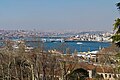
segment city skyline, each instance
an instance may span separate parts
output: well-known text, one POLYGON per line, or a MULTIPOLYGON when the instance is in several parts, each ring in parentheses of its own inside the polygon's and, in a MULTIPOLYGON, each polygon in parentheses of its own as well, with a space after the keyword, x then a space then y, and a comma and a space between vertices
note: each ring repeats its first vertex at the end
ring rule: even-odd
POLYGON ((37 1, 31 0, 23 0, 19 1, 13 0, 1 0, 0 3, 0 29, 8 29, 6 30, 13 29, 20 29, 31 30, 33 29, 45 31, 86 31, 90 30, 105 31, 103 30, 108 31, 112 30, 113 26, 112 25, 114 21, 119 15, 119 13, 115 5, 118 1, 119 0, 114 0, 110 1, 106 0, 107 1, 103 0, 98 1, 92 0, 86 1, 88 0, 35 0, 37 1))

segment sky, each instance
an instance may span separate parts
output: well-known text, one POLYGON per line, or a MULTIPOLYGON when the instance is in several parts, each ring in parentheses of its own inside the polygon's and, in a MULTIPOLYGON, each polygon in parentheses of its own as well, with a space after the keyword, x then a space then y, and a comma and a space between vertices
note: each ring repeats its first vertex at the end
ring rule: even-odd
POLYGON ((119 13, 115 5, 120 0, 0 0, 0 29, 11 30, 15 30, 19 29, 26 30, 32 30, 34 29, 44 31, 92 31, 112 31, 113 27, 114 20, 118 17, 119 17, 119 13))

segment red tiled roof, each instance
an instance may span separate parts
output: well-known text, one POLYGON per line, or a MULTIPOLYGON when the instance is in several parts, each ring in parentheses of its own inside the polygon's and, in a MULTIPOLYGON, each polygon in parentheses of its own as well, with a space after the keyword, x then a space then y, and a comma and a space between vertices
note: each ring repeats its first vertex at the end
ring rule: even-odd
POLYGON ((95 66, 93 64, 89 64, 84 62, 80 62, 82 63, 77 64, 77 68, 82 68, 86 70, 91 70, 95 69, 95 66))
POLYGON ((96 72, 103 73, 114 73, 114 71, 112 67, 102 66, 96 66, 96 72))

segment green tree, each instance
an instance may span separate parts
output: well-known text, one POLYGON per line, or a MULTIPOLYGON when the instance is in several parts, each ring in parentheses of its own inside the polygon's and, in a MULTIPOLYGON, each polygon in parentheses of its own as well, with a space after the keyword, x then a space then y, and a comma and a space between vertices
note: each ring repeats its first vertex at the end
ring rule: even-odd
POLYGON ((120 10, 120 2, 116 4, 118 10, 120 10))
MULTIPOLYGON (((114 29, 114 35, 111 37, 114 43, 118 44, 116 45, 120 47, 120 18, 117 18, 114 23, 113 26, 114 26, 113 31, 114 29)), ((116 6, 119 11, 120 11, 120 3, 117 3, 116 6)))
MULTIPOLYGON (((113 42, 117 44, 116 45, 120 48, 120 18, 117 18, 114 23, 113 26, 114 26, 113 31, 114 29, 114 35, 112 37, 113 42)), ((117 68, 116 66, 118 73, 120 70, 120 51, 118 51, 118 54, 116 56, 117 64, 117 68)), ((120 12, 120 2, 116 4, 116 6, 119 12, 120 12)))

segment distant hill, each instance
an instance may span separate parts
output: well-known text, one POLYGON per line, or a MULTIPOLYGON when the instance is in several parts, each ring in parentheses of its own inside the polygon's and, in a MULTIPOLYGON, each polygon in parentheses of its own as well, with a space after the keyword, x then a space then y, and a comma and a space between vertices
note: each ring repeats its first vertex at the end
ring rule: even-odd
POLYGON ((68 32, 56 35, 59 36, 66 36, 70 37, 68 36, 80 35, 87 34, 87 33, 92 35, 93 33, 93 35, 96 34, 96 35, 99 34, 106 33, 106 31, 84 31, 86 32, 82 31, 84 32, 68 32))

